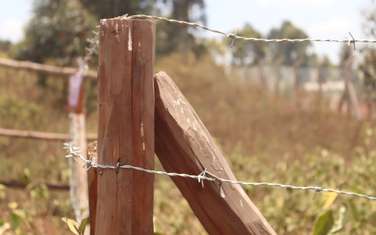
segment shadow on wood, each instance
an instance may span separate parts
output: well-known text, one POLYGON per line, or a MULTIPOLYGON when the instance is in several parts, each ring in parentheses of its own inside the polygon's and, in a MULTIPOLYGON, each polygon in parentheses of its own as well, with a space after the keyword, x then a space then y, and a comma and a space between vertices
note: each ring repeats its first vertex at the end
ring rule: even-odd
MULTIPOLYGON (((165 170, 171 172, 194 174, 198 175, 205 169, 215 174, 220 177, 230 179, 236 179, 233 174, 220 149, 215 145, 214 141, 194 110, 172 80, 163 71, 155 75, 156 89, 156 114, 155 133, 156 153, 165 170)), ((227 184, 220 185, 214 182, 205 182, 203 186, 195 180, 183 178, 172 178, 174 182, 182 193, 201 222, 209 234, 217 235, 222 234, 231 235, 235 234, 239 235, 248 234, 256 235, 265 234, 276 234, 256 207, 251 201, 243 190, 239 185, 227 184)))

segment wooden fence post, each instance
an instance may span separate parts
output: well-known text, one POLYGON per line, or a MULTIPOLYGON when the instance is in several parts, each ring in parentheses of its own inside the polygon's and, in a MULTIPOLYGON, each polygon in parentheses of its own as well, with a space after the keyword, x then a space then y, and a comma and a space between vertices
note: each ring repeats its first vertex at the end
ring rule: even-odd
MULTIPOLYGON (((99 115, 98 138, 98 163, 111 165, 126 164, 152 169, 154 168, 154 86, 153 75, 155 26, 152 21, 120 17, 100 21, 99 71, 98 75, 99 85, 99 115)), ((97 195, 95 222, 95 235, 119 234, 126 235, 153 235, 153 186, 154 176, 146 173, 123 169, 115 170, 109 170, 97 169, 97 195)))
MULTIPOLYGON (((235 177, 219 148, 215 145, 214 141, 194 110, 171 79, 165 73, 161 72, 156 75, 156 140, 156 153, 166 171, 171 172, 184 173, 197 175, 201 173, 206 169, 211 173, 223 178, 235 180, 235 177)), ((184 178, 173 177, 172 179, 187 200, 196 215, 209 234, 215 235, 219 234, 254 235, 275 235, 274 231, 248 197, 240 185, 215 182, 204 182, 202 185, 195 180, 184 178)))
MULTIPOLYGON (((47 141, 57 141, 66 142, 71 140, 71 139, 70 135, 63 133, 44 132, 28 130, 22 130, 14 129, 0 128, 0 136, 2 136, 12 138, 18 138, 31 139, 47 141)), ((88 140, 96 140, 97 137, 92 134, 88 134, 87 137, 88 140)))
MULTIPOLYGON (((79 147, 82 155, 87 156, 87 143, 84 107, 84 75, 86 68, 86 64, 80 58, 78 61, 80 68, 75 74, 70 77, 69 82, 68 104, 70 125, 70 139, 74 146, 79 147)), ((81 221, 89 216, 88 192, 87 173, 86 169, 83 168, 81 163, 70 159, 69 163, 70 169, 70 196, 76 220, 81 221)))

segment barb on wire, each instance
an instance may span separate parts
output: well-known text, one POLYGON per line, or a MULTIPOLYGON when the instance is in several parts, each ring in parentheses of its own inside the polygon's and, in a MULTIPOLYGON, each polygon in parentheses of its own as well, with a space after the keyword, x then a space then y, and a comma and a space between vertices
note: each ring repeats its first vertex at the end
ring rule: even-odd
POLYGON ((326 188, 318 186, 298 186, 294 185, 277 183, 269 182, 250 182, 234 180, 222 178, 204 169, 200 174, 196 175, 181 173, 168 172, 157 170, 143 168, 126 164, 120 165, 112 165, 100 164, 92 160, 87 159, 83 157, 78 148, 74 146, 70 143, 66 143, 65 148, 68 152, 66 156, 67 158, 71 158, 79 160, 83 162, 86 169, 94 168, 103 169, 110 169, 114 170, 125 169, 129 169, 147 173, 172 177, 178 177, 194 179, 199 183, 203 185, 203 181, 207 181, 216 182, 220 184, 226 183, 233 184, 237 184, 243 186, 263 187, 270 188, 276 188, 294 190, 306 191, 318 193, 323 193, 328 192, 335 193, 339 195, 354 198, 360 198, 365 199, 371 201, 376 201, 376 195, 370 195, 363 193, 359 193, 330 188, 326 188))
POLYGON ((92 33, 92 37, 89 38, 85 41, 89 44, 88 45, 85 49, 85 55, 84 60, 86 64, 88 64, 92 57, 97 53, 99 45, 99 33, 97 30, 93 30, 92 33))
POLYGON ((291 43, 312 42, 318 42, 341 43, 350 43, 354 45, 357 43, 365 43, 372 44, 376 43, 376 39, 355 39, 351 34, 352 40, 344 39, 334 39, 326 38, 328 39, 316 38, 288 38, 272 39, 262 38, 248 37, 235 34, 231 33, 227 33, 216 29, 210 28, 204 25, 198 23, 185 21, 181 20, 173 19, 167 17, 148 15, 139 14, 137 15, 133 15, 129 16, 127 15, 121 16, 121 18, 140 19, 146 19, 162 21, 172 23, 188 26, 201 29, 217 34, 219 34, 228 38, 233 42, 236 39, 248 41, 260 42, 273 43, 280 43, 287 42, 291 43))

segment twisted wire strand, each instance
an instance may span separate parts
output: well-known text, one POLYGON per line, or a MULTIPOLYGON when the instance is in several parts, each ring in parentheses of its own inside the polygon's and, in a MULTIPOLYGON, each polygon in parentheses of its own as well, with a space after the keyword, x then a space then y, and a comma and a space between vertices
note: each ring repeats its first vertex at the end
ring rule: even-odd
POLYGON ((178 177, 194 179, 198 181, 198 183, 203 183, 203 181, 218 182, 219 184, 226 183, 233 184, 237 184, 243 186, 263 187, 268 188, 275 188, 293 190, 306 191, 318 193, 336 193, 337 195, 344 196, 352 198, 358 198, 365 199, 371 201, 376 201, 376 195, 371 195, 363 193, 359 193, 348 191, 339 190, 339 189, 326 188, 319 186, 298 186, 289 184, 285 184, 270 182, 251 182, 234 180, 222 178, 210 172, 205 169, 200 174, 196 175, 182 173, 168 172, 157 170, 143 168, 126 164, 122 165, 119 164, 115 165, 100 164, 92 160, 87 159, 83 157, 78 148, 69 143, 65 143, 65 148, 69 153, 65 156, 68 158, 73 158, 83 162, 85 165, 86 169, 94 168, 103 169, 110 169, 114 170, 125 169, 129 169, 146 173, 174 177, 178 177))
POLYGON ((283 38, 273 39, 250 37, 242 36, 237 34, 229 33, 224 32, 216 29, 210 28, 204 25, 195 22, 191 22, 169 18, 168 17, 148 15, 140 14, 135 15, 130 16, 126 15, 120 17, 122 18, 137 19, 146 19, 162 21, 172 23, 188 26, 201 29, 207 31, 217 34, 219 34, 232 40, 241 40, 258 42, 275 43, 282 43, 287 42, 291 43, 314 42, 344 43, 351 44, 359 43, 372 44, 376 43, 376 39, 355 39, 351 33, 349 33, 349 39, 334 39, 326 38, 328 39, 316 38, 283 38))
POLYGON ((96 29, 91 32, 92 36, 86 39, 86 41, 88 45, 85 49, 84 60, 85 63, 88 64, 97 52, 98 51, 99 43, 99 36, 98 27, 97 25, 96 29))
MULTIPOLYGON (((161 16, 157 16, 140 14, 132 15, 131 16, 125 15, 116 18, 141 19, 146 19, 178 24, 183 26, 187 26, 200 29, 220 35, 230 39, 232 46, 235 40, 240 40, 256 42, 273 43, 292 43, 315 42, 340 43, 344 43, 349 45, 353 45, 355 50, 355 43, 370 44, 376 44, 376 39, 355 39, 353 35, 349 32, 349 39, 313 38, 277 38, 271 39, 265 38, 261 38, 242 36, 237 34, 231 33, 227 33, 216 29, 210 28, 200 23, 184 21, 161 16)), ((99 43, 98 38, 98 25, 97 29, 93 31, 93 37, 86 39, 89 45, 86 49, 85 62, 88 63, 96 52, 97 52, 99 43)))

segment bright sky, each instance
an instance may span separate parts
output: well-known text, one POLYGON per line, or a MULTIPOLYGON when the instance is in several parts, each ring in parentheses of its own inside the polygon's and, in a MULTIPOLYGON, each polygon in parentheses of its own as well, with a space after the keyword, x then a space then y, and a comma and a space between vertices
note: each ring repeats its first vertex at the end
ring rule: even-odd
MULTIPOLYGON (((230 31, 241 26, 247 22, 251 24, 257 29, 265 33, 273 27, 279 26, 283 20, 288 19, 298 26, 304 29, 311 37, 334 38, 347 38, 350 31, 357 38, 362 38, 364 37, 361 27, 362 22, 361 11, 369 7, 373 0, 269 0, 206 0, 208 17, 208 26, 212 27, 225 31, 230 31)), ((32 0, 4 0, 0 9, 0 38, 18 42, 23 36, 23 28, 31 14, 32 0)), ((338 53, 339 46, 325 43, 315 44, 315 49, 321 54, 329 54, 334 60, 338 53)))

